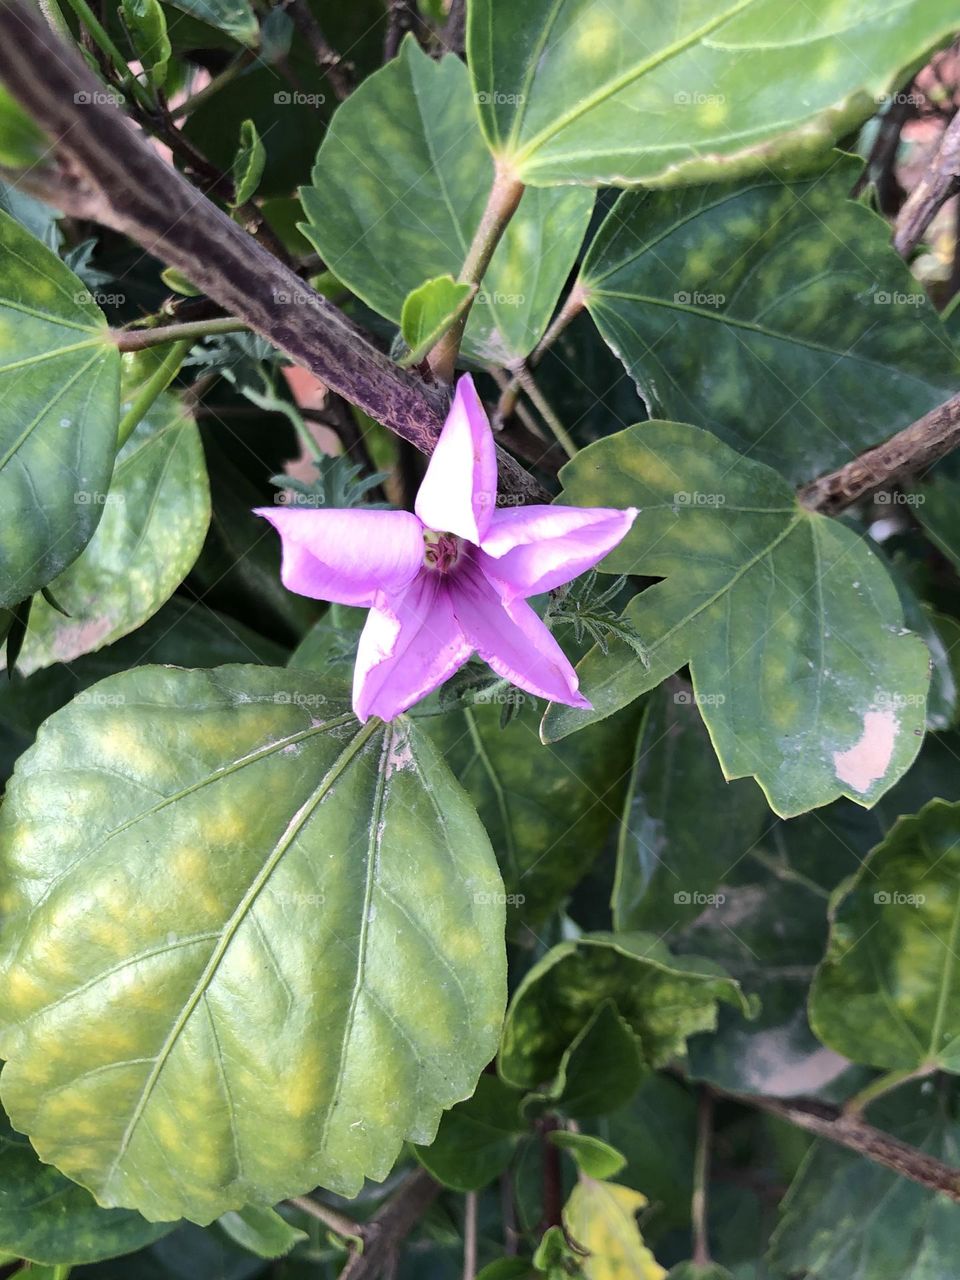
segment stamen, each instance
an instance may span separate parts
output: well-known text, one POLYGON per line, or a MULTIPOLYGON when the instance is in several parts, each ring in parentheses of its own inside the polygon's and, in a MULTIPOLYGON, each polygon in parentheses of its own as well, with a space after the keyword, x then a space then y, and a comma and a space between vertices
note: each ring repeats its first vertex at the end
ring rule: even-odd
POLYGON ((461 539, 453 534, 424 529, 424 564, 429 568, 441 573, 449 573, 460 558, 462 547, 461 539))

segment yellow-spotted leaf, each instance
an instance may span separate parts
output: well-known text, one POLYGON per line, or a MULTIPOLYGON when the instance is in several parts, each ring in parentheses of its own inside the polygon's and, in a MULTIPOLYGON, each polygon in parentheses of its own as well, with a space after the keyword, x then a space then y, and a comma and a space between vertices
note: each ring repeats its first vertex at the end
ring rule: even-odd
POLYGON ((237 665, 208 671, 148 666, 109 678, 50 718, 16 768, 0 818, 3 924, 0 1092, 13 1125, 29 1136, 40 1157, 92 1191, 101 1205, 135 1208, 151 1221, 187 1217, 202 1224, 250 1204, 271 1204, 320 1184, 347 1197, 390 1171, 404 1140, 430 1144, 444 1109, 469 1096, 496 1047, 505 997, 503 891, 493 852, 472 806, 429 740, 407 721, 359 725, 338 689, 309 672, 237 665))
POLYGON ((623 642, 612 640, 606 653, 595 646, 579 666, 581 689, 595 708, 589 712, 552 704, 542 723, 544 741, 553 741, 614 712, 689 663, 693 684, 692 698, 703 717, 726 778, 755 777, 775 812, 788 817, 845 796, 869 808, 899 779, 913 761, 922 743, 929 676, 929 652, 920 638, 906 630, 897 588, 866 542, 840 522, 800 507, 791 486, 770 468, 736 452, 708 432, 686 424, 654 421, 637 425, 590 445, 563 469, 563 501, 583 506, 637 507, 640 511, 629 534, 602 564, 610 572, 663 578, 634 597, 623 614, 646 645, 646 664, 623 642))
POLYGON ((636 1214, 648 1205, 647 1197, 628 1187, 581 1176, 563 1210, 564 1224, 572 1245, 586 1253, 580 1264, 586 1280, 662 1280, 667 1273, 644 1243, 637 1222, 636 1214))
POLYGON ((535 0, 473 0, 468 7, 468 54, 483 128, 490 146, 526 183, 542 186, 567 183, 663 185, 712 179, 795 161, 817 150, 875 112, 878 99, 900 84, 904 72, 919 64, 925 52, 952 35, 958 20, 953 0, 808 0, 792 5, 779 0, 535 0))
POLYGON ((0 213, 0 554, 0 609, 18 603, 51 581, 75 559, 96 530, 109 484, 117 442, 120 356, 109 337, 106 320, 82 282, 50 250, 6 214, 0 213), (97 494, 97 501, 84 501, 82 495, 97 494))

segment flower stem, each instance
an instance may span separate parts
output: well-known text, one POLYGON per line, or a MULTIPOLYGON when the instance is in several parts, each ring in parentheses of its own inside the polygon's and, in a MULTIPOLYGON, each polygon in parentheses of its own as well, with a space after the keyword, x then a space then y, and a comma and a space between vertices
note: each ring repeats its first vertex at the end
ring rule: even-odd
POLYGON ((569 458, 573 458, 578 451, 576 444, 541 392, 529 370, 524 367, 516 370, 516 377, 520 385, 549 427, 569 458))
MULTIPOLYGON (((525 188, 512 172, 498 163, 487 203, 458 278, 458 283, 479 285, 489 265, 495 250, 522 197, 525 188)), ((435 376, 447 382, 453 382, 456 361, 474 298, 465 308, 429 354, 428 363, 435 376)))
POLYGON ((192 342, 206 336, 244 331, 247 327, 242 321, 232 317, 219 317, 210 319, 159 326, 153 328, 113 330, 113 339, 121 352, 137 351, 170 342, 179 342, 188 339, 192 342))
POLYGON ((873 1101, 911 1080, 923 1078, 931 1074, 936 1069, 928 1064, 916 1068, 895 1070, 880 1075, 849 1099, 845 1104, 843 1109, 845 1114, 858 1114, 873 1101))
POLYGON ((711 1145, 713 1125, 713 1098, 708 1089, 701 1086, 698 1103, 697 1136, 694 1167, 693 1194, 691 1204, 693 1260, 698 1266, 708 1266, 711 1261, 708 1240, 708 1191, 711 1145))
POLYGON ((191 339, 185 339, 172 345, 166 353, 155 371, 144 384, 119 423, 117 445, 118 449, 124 444, 158 397, 169 385, 177 374, 185 357, 193 344, 191 339))

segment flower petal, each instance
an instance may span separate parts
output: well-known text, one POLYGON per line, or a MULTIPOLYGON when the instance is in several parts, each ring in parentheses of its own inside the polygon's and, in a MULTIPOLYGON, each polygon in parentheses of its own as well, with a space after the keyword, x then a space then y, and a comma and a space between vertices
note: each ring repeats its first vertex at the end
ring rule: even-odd
POLYGON ((372 714, 389 721, 438 687, 470 657, 472 648, 454 615, 446 582, 440 574, 424 572, 402 593, 392 596, 381 593, 369 614, 360 638, 354 674, 353 703, 355 714, 363 722, 372 714))
POLYGON ((283 551, 281 575, 285 587, 302 595, 352 606, 371 606, 379 590, 400 591, 410 583, 423 565, 424 547, 421 522, 409 512, 347 509, 320 510, 295 507, 257 508, 254 513, 267 519, 281 535, 283 551))
POLYGON ((637 514, 636 508, 614 509, 540 505, 496 511, 483 541, 480 562, 486 574, 494 580, 507 598, 531 596, 551 589, 571 580, 595 565, 626 536, 637 514))
POLYGON ((534 695, 575 707, 590 709, 591 704, 579 694, 577 674, 553 636, 530 606, 522 599, 502 599, 495 585, 488 580, 477 561, 463 561, 450 581, 453 610, 466 637, 482 658, 501 676, 534 695))
POLYGON ((470 375, 464 375, 459 380, 449 413, 416 498, 415 511, 424 524, 436 531, 453 533, 475 544, 479 543, 488 529, 496 503, 497 485, 497 465, 493 434, 470 375))

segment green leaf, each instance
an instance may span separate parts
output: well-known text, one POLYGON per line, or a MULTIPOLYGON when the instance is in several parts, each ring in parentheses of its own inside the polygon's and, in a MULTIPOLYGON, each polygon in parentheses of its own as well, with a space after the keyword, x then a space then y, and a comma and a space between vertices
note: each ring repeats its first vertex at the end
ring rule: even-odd
POLYGON ((647 1231, 661 1233, 672 1228, 682 1228, 689 1222, 693 1180, 693 1159, 696 1129, 696 1102, 690 1092, 676 1080, 664 1075, 651 1074, 643 1081, 628 1105, 587 1124, 588 1131, 612 1143, 627 1156, 628 1163, 618 1181, 645 1193, 652 1203, 645 1221, 647 1231))
POLYGON ((476 1275, 476 1280, 534 1280, 537 1274, 529 1261, 519 1258, 500 1258, 482 1268, 476 1275))
POLYGON ((210 519, 210 497, 203 452, 196 424, 173 395, 165 395, 156 401, 119 452, 109 493, 78 492, 78 499, 102 505, 104 514, 95 535, 76 561, 52 583, 55 598, 69 616, 64 616, 43 599, 35 601, 19 666, 25 674, 57 662, 67 662, 111 643, 140 626, 162 606, 189 572, 200 553, 210 519))
POLYGON ((4 932, 1 1091, 13 1123, 30 1137, 41 1157, 95 1192, 100 1204, 136 1207, 149 1219, 183 1216, 202 1223, 251 1203, 272 1203, 320 1184, 348 1197, 390 1171, 403 1141, 430 1142, 443 1109, 470 1095, 496 1047, 504 997, 502 886, 492 851, 472 807, 428 740, 409 722, 357 724, 340 692, 312 673, 238 666, 207 672, 149 666, 114 677, 49 719, 35 746, 20 759, 2 810, 4 932))
POLYGON ((210 25, 245 45, 253 47, 257 44, 259 36, 258 24, 248 0, 168 0, 174 7, 210 25))
POLYGON ((549 1141, 555 1146, 570 1153, 581 1172, 592 1178, 612 1178, 622 1171, 627 1162, 625 1157, 608 1143, 590 1135, 563 1130, 552 1130, 547 1134, 549 1141))
POLYGON ((11 95, 5 86, 0 85, 0 164, 12 168, 28 168, 42 160, 49 148, 49 139, 11 95))
POLYGON ((448 764, 472 796, 495 849, 516 916, 525 923, 537 924, 556 907, 589 869, 619 811, 626 788, 630 754, 630 724, 619 718, 560 745, 545 748, 538 738, 539 704, 530 696, 506 686, 478 696, 485 699, 457 714, 431 717, 423 726, 442 749, 448 764), (506 727, 500 728, 503 709, 519 709, 506 727))
POLYGON ((548 1104, 578 1119, 617 1110, 630 1100, 647 1070, 642 1055, 641 1046, 626 1020, 619 1015, 613 1000, 604 1000, 563 1054, 552 1086, 544 1095, 532 1095, 529 1101, 548 1104))
POLYGON ((469 304, 476 291, 476 286, 456 283, 452 275, 447 274, 428 280, 409 293, 403 303, 400 320, 401 335, 410 350, 404 361, 405 364, 415 364, 423 358, 469 304))
POLYGON ((951 459, 934 468, 925 479, 922 486, 917 486, 911 493, 902 495, 934 545, 943 553, 956 569, 960 572, 960 520, 957 515, 960 508, 960 482, 951 459))
POLYGON ((475 1094, 445 1114, 431 1146, 415 1148, 415 1153, 423 1166, 443 1185, 462 1192, 480 1190, 501 1173, 511 1161, 519 1137, 527 1128, 519 1112, 520 1093, 493 1075, 480 1075, 475 1094))
MULTIPOLYGON (((722 887, 721 901, 688 928, 675 945, 723 965, 761 1005, 757 1018, 748 1023, 721 1007, 716 1032, 692 1037, 688 1045, 689 1075, 733 1092, 788 1097, 801 1093, 814 1095, 839 1079, 850 1068, 847 1060, 821 1045, 810 1029, 807 1012, 808 992, 826 941, 828 890, 802 869, 812 860, 795 861, 781 848, 788 823, 766 833, 738 864, 722 887)), ((803 854, 823 836, 817 814, 811 824, 814 830, 798 833, 795 842, 803 854)))
POLYGON ((266 161, 266 151, 253 120, 249 119, 243 121, 240 130, 239 144, 232 166, 232 176, 234 187, 234 206, 238 207, 250 201, 258 189, 262 177, 266 161))
MULTIPOLYGON (((387 319, 400 324, 404 299, 425 281, 446 273, 457 278, 482 215, 494 176, 494 165, 480 134, 466 67, 451 54, 435 62, 408 36, 398 57, 366 80, 336 112, 318 154, 312 185, 300 192, 308 222, 300 226, 328 266, 345 285, 387 319)), ((544 332, 583 239, 593 206, 593 192, 569 188, 546 192, 526 191, 486 272, 467 325, 463 349, 467 355, 504 364, 528 354, 544 332)))
POLYGON ((822 1041, 851 1060, 889 1069, 937 1068, 960 1072, 960 990, 955 981, 956 951, 960 922, 960 806, 935 799, 917 814, 901 818, 855 874, 838 889, 831 904, 830 940, 810 996, 811 1026, 822 1041))
POLYGON ((122 0, 122 15, 138 58, 149 75, 150 82, 161 89, 166 77, 167 65, 172 53, 164 12, 158 0, 122 0))
POLYGON ((0 608, 14 605, 53 579, 76 558, 93 534, 103 510, 97 502, 78 506, 79 491, 105 495, 108 489, 117 438, 120 355, 110 340, 105 318, 80 280, 63 265, 55 255, 8 216, 0 212, 0 248, 5 262, 0 289, 0 342, 4 355, 0 371, 0 570, 0 608))
POLYGON ((0 1250, 40 1264, 89 1263, 138 1250, 172 1231, 174 1223, 151 1223, 130 1210, 100 1208, 89 1193, 40 1160, 27 1139, 14 1131, 0 1112, 0 1250))
MULTIPOLYGON (((890 1280, 894 1277, 915 1280, 955 1280, 958 1243, 957 1204, 846 1149, 827 1142, 817 1142, 811 1150, 780 1208, 780 1218, 767 1258, 771 1280, 792 1280, 799 1275, 814 1280, 890 1280)), ((895 1137, 955 1166, 960 1158, 960 1127, 948 1098, 928 1089, 908 1086, 875 1104, 875 1121, 895 1137)))
POLYGON ((218 1219, 218 1224, 236 1244, 262 1258, 278 1258, 288 1253, 298 1243, 310 1239, 307 1233, 290 1225, 273 1208, 257 1205, 249 1205, 240 1210, 227 1212, 218 1219))
POLYGON ((855 6, 815 0, 785 11, 779 0, 691 0, 680 8, 642 0, 534 0, 520 7, 508 0, 473 0, 469 8, 467 47, 483 128, 491 149, 528 184, 566 183, 671 185, 754 171, 777 163, 794 165, 874 113, 879 95, 900 85, 903 72, 919 64, 925 52, 952 35, 957 17, 948 0, 864 0, 855 6))
POLYGON ((716 888, 758 838, 767 808, 759 790, 750 780, 727 782, 718 766, 693 694, 686 683, 670 679, 646 703, 620 829, 617 868, 612 900, 615 929, 662 929, 696 919, 709 906, 716 906, 716 888))
POLYGON ((634 598, 624 612, 646 644, 648 667, 619 642, 612 642, 608 656, 594 648, 580 665, 581 688, 596 710, 589 713, 552 705, 545 715, 542 734, 550 742, 617 710, 689 662, 695 696, 726 778, 755 776, 775 812, 788 817, 844 795, 868 807, 907 770, 921 745, 930 660, 922 640, 902 630, 902 613, 895 586, 867 545, 841 523, 800 508, 789 485, 769 468, 737 454, 709 433, 681 424, 650 421, 592 444, 563 469, 564 503, 641 509, 630 533, 602 565, 609 572, 666 577, 634 598))
POLYGON ((640 1040, 646 1061, 656 1067, 685 1052, 686 1036, 715 1027, 717 1000, 731 1003, 749 1017, 755 1011, 735 983, 712 961, 673 956, 659 939, 642 933, 594 933, 554 946, 526 975, 510 1001, 502 1039, 498 1066, 504 1079, 520 1087, 532 1088, 554 1076, 565 1051, 592 1017, 598 1004, 609 999, 640 1040))
POLYGON ((694 422, 714 432, 733 447, 801 484, 838 466, 907 425, 950 396, 957 381, 958 360, 934 308, 890 242, 889 224, 868 208, 846 198, 862 167, 861 159, 835 154, 827 172, 785 184, 766 171, 749 181, 655 193, 625 193, 614 206, 586 255, 580 282, 591 313, 606 341, 622 360, 655 417, 694 422))

